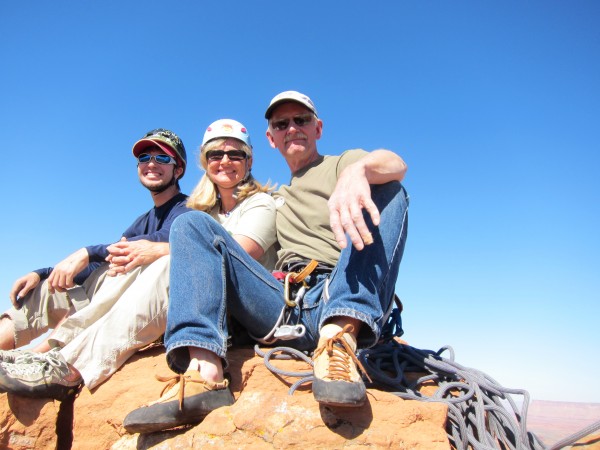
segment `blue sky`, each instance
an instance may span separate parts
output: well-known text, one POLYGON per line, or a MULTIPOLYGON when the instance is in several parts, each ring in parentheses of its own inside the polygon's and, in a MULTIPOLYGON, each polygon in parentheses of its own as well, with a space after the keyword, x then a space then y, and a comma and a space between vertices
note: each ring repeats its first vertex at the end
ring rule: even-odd
POLYGON ((535 399, 600 402, 600 391, 594 387, 600 367, 598 355, 600 304, 600 176, 600 3, 593 1, 454 1, 208 2, 191 1, 7 2, 0 3, 0 125, 6 154, 1 186, 5 200, 0 228, 2 310, 9 306, 8 293, 14 280, 32 269, 52 265, 84 245, 115 242, 134 218, 151 207, 150 197, 138 182, 131 146, 145 131, 158 127, 173 129, 184 140, 191 163, 181 186, 188 194, 201 176, 196 160, 204 128, 215 119, 230 117, 245 123, 251 134, 255 152, 254 174, 259 180, 286 183, 290 177, 283 159, 267 145, 263 113, 271 97, 282 90, 297 89, 312 97, 325 124, 320 153, 337 154, 348 148, 388 148, 400 154, 410 167, 404 184, 411 195, 409 237, 396 290, 404 302, 405 339, 415 347, 436 349, 446 344, 454 346, 457 362, 484 371, 507 387, 528 389, 535 399))

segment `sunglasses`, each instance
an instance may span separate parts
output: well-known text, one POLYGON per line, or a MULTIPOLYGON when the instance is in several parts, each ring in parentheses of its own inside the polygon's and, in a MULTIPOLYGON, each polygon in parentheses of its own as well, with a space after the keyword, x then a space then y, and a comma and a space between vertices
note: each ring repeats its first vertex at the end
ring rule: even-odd
POLYGON ((245 160, 248 156, 246 152, 242 150, 232 150, 228 151, 220 150, 211 150, 206 152, 206 156, 207 160, 212 162, 215 161, 221 161, 226 154, 230 161, 240 161, 245 160))
POLYGON ((150 163, 153 159, 157 164, 161 164, 165 165, 170 164, 176 164, 176 160, 170 156, 165 154, 150 155, 150 154, 143 153, 137 157, 138 163, 145 164, 150 163))
MULTIPOLYGON (((313 118, 313 114, 305 114, 301 115, 295 116, 292 119, 296 126, 302 127, 311 122, 313 118)), ((282 131, 287 129, 290 123, 290 118, 282 119, 271 121, 271 126, 274 130, 278 131, 282 131)))

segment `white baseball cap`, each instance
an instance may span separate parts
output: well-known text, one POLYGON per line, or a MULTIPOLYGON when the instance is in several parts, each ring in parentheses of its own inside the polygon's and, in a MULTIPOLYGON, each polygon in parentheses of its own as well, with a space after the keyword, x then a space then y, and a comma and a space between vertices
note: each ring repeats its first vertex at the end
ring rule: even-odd
POLYGON ((218 138, 234 138, 243 142, 251 148, 252 148, 249 134, 245 126, 236 120, 230 119, 219 119, 208 126, 204 134, 202 145, 203 146, 210 140, 218 138))
POLYGON ((276 107, 282 103, 291 101, 301 104, 310 110, 314 115, 318 117, 317 111, 315 106, 312 100, 306 95, 296 91, 284 91, 275 96, 271 101, 265 113, 265 118, 269 119, 273 111, 276 107))

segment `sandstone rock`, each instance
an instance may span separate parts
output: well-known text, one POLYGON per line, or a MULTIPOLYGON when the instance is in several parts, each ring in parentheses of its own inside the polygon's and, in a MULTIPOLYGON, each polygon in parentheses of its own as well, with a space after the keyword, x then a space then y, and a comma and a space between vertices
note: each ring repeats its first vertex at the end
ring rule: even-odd
POLYGON ((587 450, 600 450, 600 434, 596 433, 596 434, 591 435, 581 439, 575 444, 571 448, 584 448, 587 450))
MULTIPOLYGON (((232 389, 237 400, 233 406, 214 411, 202 423, 192 427, 144 435, 130 435, 122 428, 122 422, 127 413, 144 403, 157 398, 163 385, 154 378, 155 374, 169 374, 162 348, 155 348, 136 355, 108 381, 92 392, 84 389, 73 403, 38 399, 27 399, 9 394, 0 394, 0 448, 20 450, 29 449, 147 449, 201 448, 209 445, 216 448, 270 449, 283 448, 400 448, 447 449, 449 445, 445 430, 446 407, 440 404, 406 401, 383 391, 369 389, 367 405, 356 409, 323 407, 314 401, 309 387, 301 388, 292 396, 288 395, 289 385, 295 381, 277 377, 269 371, 251 349, 235 349, 230 352, 230 371, 232 378, 232 389)), ((275 361, 276 366, 289 370, 307 371, 307 364, 295 361, 275 361)))
POLYGON ((64 406, 59 403, 45 400, 30 399, 3 394, 0 397, 0 448, 15 449, 58 448, 58 437, 55 431, 57 419, 64 416, 64 411, 68 409, 69 405, 64 406))

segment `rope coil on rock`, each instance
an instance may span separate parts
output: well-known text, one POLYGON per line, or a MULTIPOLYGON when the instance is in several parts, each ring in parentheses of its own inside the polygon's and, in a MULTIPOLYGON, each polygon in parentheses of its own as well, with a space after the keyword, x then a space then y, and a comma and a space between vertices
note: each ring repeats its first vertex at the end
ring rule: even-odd
MULTIPOLYGON (((480 371, 462 366, 454 361, 454 353, 450 347, 444 347, 437 352, 421 350, 392 340, 369 349, 361 350, 358 355, 372 379, 388 388, 397 390, 394 394, 404 399, 443 402, 448 405, 448 422, 447 431, 452 444, 458 449, 465 449, 469 447, 476 449, 501 448, 538 450, 547 448, 533 433, 527 431, 527 411, 530 399, 528 391, 518 389, 505 388, 488 375, 480 371), (440 386, 430 398, 419 392, 418 388, 431 379, 440 386), (408 372, 423 372, 431 374, 419 378, 411 384, 404 374, 408 372), (520 410, 510 395, 521 395, 524 399, 520 410), (450 359, 444 358, 440 355, 447 350, 451 353, 450 359)), ((548 448, 553 450, 572 444, 600 428, 600 420, 575 434, 568 437, 548 448)))
MULTIPOLYGON (((446 403, 448 410, 447 435, 453 447, 460 450, 467 449, 556 450, 572 444, 600 429, 600 420, 548 448, 532 433, 527 431, 527 412, 530 399, 528 391, 503 387, 488 375, 475 369, 465 367, 455 362, 453 349, 446 345, 437 352, 422 350, 391 340, 358 352, 358 357, 373 382, 369 387, 382 387, 403 399, 446 403), (434 382, 438 387, 430 397, 418 391, 427 382, 434 382), (523 395, 523 403, 519 410, 511 395, 523 395), (426 373, 412 382, 407 377, 407 373, 426 373), (449 358, 441 357, 443 352, 449 352, 449 358)), ((304 353, 288 347, 276 347, 264 353, 255 345, 255 352, 263 358, 268 369, 276 375, 291 377, 303 377, 290 387, 289 396, 293 394, 299 386, 314 379, 312 371, 302 372, 290 372, 279 369, 271 364, 270 359, 300 359, 312 366, 312 360, 304 353)))

